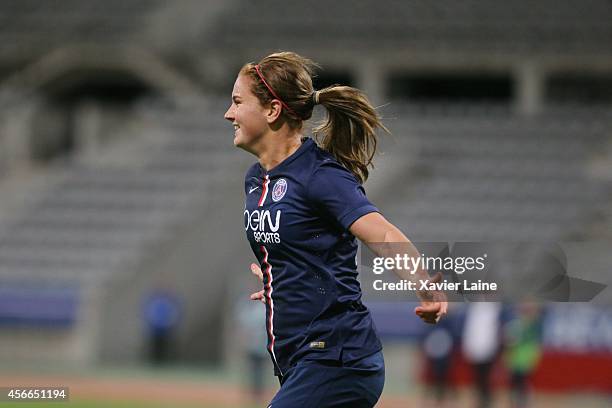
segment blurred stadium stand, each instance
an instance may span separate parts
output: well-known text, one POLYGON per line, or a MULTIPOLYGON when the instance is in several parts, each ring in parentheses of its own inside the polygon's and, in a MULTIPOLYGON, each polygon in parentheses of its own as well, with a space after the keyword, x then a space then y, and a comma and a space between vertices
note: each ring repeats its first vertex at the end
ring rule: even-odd
POLYGON ((397 148, 416 151, 412 165, 419 171, 410 187, 397 188, 392 203, 385 207, 385 213, 408 231, 415 241, 522 241, 547 242, 575 238, 599 211, 604 211, 608 190, 606 183, 599 182, 585 173, 589 159, 604 148, 608 137, 612 116, 605 111, 555 110, 536 116, 517 116, 505 109, 485 106, 465 106, 456 108, 437 105, 432 107, 409 108, 394 114, 400 119, 389 122, 397 139, 397 148))
POLYGON ((395 0, 379 2, 375 8, 368 0, 327 2, 317 0, 290 5, 280 0, 268 0, 256 3, 238 1, 234 8, 227 11, 227 17, 236 21, 236 25, 221 27, 217 39, 222 47, 242 47, 246 35, 257 33, 249 38, 249 45, 265 48, 283 33, 281 42, 311 46, 330 39, 337 43, 367 44, 377 48, 392 49, 398 46, 429 50, 433 48, 460 51, 494 51, 529 53, 570 53, 594 50, 598 52, 609 49, 612 42, 612 29, 608 23, 612 12, 609 2, 602 0, 593 0, 581 3, 572 1, 557 2, 550 0, 533 2, 526 0, 510 2, 473 0, 458 2, 446 0, 436 2, 395 0))
MULTIPOLYGON (((221 301, 223 282, 214 272, 214 252, 207 258, 203 242, 216 241, 209 230, 201 230, 201 224, 210 225, 223 217, 210 209, 227 186, 229 180, 242 178, 242 170, 233 165, 246 159, 220 139, 224 133, 220 109, 212 109, 210 121, 200 119, 199 112, 174 114, 169 109, 148 105, 134 113, 131 125, 117 141, 94 155, 85 152, 46 170, 44 187, 32 182, 32 192, 28 195, 26 182, 20 185, 22 201, 13 217, 5 217, 0 240, 0 275, 6 284, 26 287, 47 282, 52 286, 60 282, 79 285, 84 293, 99 292, 93 299, 84 295, 80 319, 95 319, 106 328, 97 342, 92 342, 88 336, 83 340, 93 347, 100 346, 101 350, 88 350, 89 355, 106 355, 115 359, 140 358, 142 322, 138 303, 146 294, 147 288, 138 288, 138 275, 151 285, 157 275, 166 276, 178 284, 182 296, 197 313, 187 315, 188 320, 197 316, 196 326, 215 316, 218 310, 210 305, 221 301), (198 281, 209 281, 209 286, 190 287, 193 277, 189 273, 201 275, 198 281), (103 302, 93 307, 93 315, 89 315, 87 304, 101 297, 103 302), (184 248, 180 256, 172 256, 176 246, 184 248), (210 273, 204 277, 203 264, 210 273), (194 239, 193 234, 205 234, 194 239), (133 348, 125 347, 133 342, 133 348)), ((229 192, 235 196, 236 213, 240 213, 239 184, 229 192)), ((211 337, 209 358, 220 344, 211 337)), ((203 110, 211 110, 205 106, 198 106, 203 110)))

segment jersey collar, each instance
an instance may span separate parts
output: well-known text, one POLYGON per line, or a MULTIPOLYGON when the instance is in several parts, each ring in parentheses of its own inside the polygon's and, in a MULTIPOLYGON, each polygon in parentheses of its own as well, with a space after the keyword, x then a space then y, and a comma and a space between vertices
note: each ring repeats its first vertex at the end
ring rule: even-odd
POLYGON ((262 164, 257 163, 261 173, 264 174, 271 175, 281 170, 300 156, 306 151, 313 147, 315 143, 313 139, 308 137, 302 137, 302 143, 298 149, 293 153, 277 165, 267 172, 261 165, 262 164))

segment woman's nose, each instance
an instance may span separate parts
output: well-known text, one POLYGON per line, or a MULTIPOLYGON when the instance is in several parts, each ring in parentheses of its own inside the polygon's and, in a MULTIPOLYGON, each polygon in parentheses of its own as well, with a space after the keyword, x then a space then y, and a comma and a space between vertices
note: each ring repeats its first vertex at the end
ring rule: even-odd
POLYGON ((224 116, 224 118, 228 120, 233 121, 234 117, 233 118, 233 113, 231 107, 229 107, 224 116))

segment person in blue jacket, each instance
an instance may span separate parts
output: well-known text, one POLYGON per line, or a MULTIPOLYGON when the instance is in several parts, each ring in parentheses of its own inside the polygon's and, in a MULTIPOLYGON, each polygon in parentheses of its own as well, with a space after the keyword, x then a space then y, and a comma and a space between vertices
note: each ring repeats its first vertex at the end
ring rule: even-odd
MULTIPOLYGON (((376 128, 386 130, 375 110, 361 91, 348 86, 333 86, 314 91, 312 81, 315 63, 291 51, 268 55, 257 64, 249 63, 242 67, 233 87, 232 102, 224 117, 234 125, 234 145, 256 156, 259 160, 247 171, 244 188, 245 195, 244 226, 251 247, 258 261, 250 270, 263 281, 263 289, 250 297, 265 302, 268 351, 282 386, 270 404, 271 408, 292 407, 373 407, 377 401, 384 386, 384 363, 381 344, 368 309, 362 304, 356 264, 357 238, 369 245, 373 243, 403 243, 412 255, 418 256, 418 252, 402 232, 386 220, 366 196, 362 184, 366 179, 376 148, 376 128), (327 110, 327 120, 312 132, 321 138, 318 143, 302 134, 303 123, 311 117, 315 105, 321 105, 327 110)), ((425 322, 434 323, 446 312, 447 304, 442 295, 422 292, 422 304, 414 310, 425 322)), ((380 247, 372 245, 374 252, 381 253, 380 247)))

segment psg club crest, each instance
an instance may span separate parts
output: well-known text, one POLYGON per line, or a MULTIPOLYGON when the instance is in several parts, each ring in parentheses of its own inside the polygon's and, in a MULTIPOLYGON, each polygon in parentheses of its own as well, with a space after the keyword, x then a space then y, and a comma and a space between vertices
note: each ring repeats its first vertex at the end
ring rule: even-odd
POLYGON ((287 182, 284 178, 280 178, 275 184, 272 191, 272 201, 277 202, 283 198, 287 190, 287 182))

